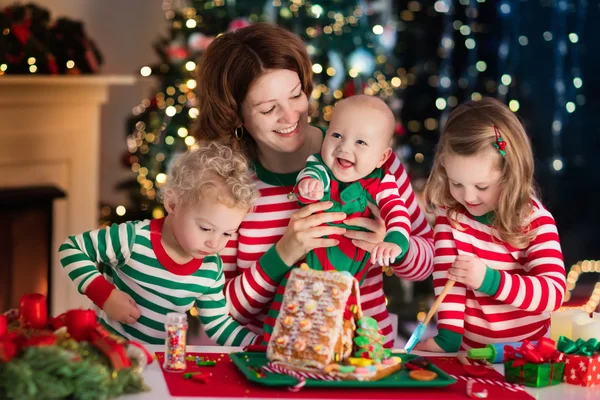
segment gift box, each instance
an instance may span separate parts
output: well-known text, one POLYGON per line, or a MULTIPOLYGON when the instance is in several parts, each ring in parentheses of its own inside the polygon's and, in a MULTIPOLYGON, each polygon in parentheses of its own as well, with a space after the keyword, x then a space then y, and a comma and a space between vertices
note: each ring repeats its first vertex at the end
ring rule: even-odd
POLYGON ((562 382, 565 365, 563 360, 565 355, 556 350, 556 344, 553 340, 546 338, 541 338, 535 346, 527 341, 523 341, 521 346, 517 348, 510 346, 505 346, 505 358, 504 362, 505 370, 505 381, 533 387, 541 387, 555 385, 562 382))
POLYGON ((541 387, 555 385, 562 382, 565 365, 565 362, 536 364, 530 363, 521 364, 516 361, 518 360, 513 360, 505 362, 505 378, 506 382, 514 383, 534 387, 541 387))
POLYGON ((597 339, 593 338, 586 341, 581 339, 574 341, 562 336, 558 340, 557 349, 565 354, 565 367, 563 381, 570 384, 585 386, 594 386, 600 384, 600 344, 597 339))

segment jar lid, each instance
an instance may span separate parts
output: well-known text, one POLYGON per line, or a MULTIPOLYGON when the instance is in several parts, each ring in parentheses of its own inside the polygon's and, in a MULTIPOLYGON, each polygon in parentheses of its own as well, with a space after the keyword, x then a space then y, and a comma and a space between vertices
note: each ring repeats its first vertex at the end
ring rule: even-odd
POLYGON ((166 314, 166 318, 165 323, 168 324, 183 324, 187 323, 187 315, 183 313, 171 312, 166 314))

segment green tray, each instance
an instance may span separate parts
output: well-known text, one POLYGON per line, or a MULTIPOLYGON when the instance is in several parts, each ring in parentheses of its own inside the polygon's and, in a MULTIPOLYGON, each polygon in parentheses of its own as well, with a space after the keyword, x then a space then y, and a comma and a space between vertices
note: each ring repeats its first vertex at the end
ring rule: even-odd
MULTIPOLYGON (((403 368, 395 373, 377 381, 329 381, 310 379, 306 379, 306 387, 359 387, 363 388, 404 387, 441 387, 453 384, 457 381, 435 365, 431 364, 428 369, 438 374, 437 378, 431 381, 420 381, 414 380, 409 377, 409 371, 403 368)), ((267 365, 268 361, 264 352, 235 352, 228 354, 230 358, 237 367, 248 380, 257 383, 268 386, 291 386, 297 383, 297 379, 287 375, 265 372, 265 377, 260 378, 251 370, 247 367, 261 367, 267 365)), ((408 354, 393 354, 402 358, 404 363, 419 356, 408 354)))

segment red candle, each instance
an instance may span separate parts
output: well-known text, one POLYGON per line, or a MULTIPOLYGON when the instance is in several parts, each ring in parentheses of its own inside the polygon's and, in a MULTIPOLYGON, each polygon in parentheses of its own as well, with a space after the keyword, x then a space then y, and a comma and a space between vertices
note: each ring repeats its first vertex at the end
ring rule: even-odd
POLYGON ((8 329, 8 320, 6 316, 0 314, 0 337, 4 336, 7 333, 8 329))
POLYGON ((66 324, 68 333, 70 334, 72 338, 78 341, 88 340, 89 333, 96 327, 96 313, 92 310, 73 309, 66 312, 66 324))
POLYGON ((20 315, 21 326, 25 328, 41 329, 45 327, 48 319, 46 298, 44 295, 35 293, 22 296, 19 309, 20 315))

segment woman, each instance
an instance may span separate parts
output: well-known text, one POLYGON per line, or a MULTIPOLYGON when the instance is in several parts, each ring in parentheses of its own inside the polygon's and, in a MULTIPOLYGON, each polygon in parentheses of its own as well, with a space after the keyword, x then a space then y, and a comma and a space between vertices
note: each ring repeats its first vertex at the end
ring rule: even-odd
MULTIPOLYGON (((304 166, 308 156, 319 151, 324 132, 308 123, 308 99, 312 91, 312 65, 301 38, 276 25, 259 23, 218 37, 205 52, 198 66, 198 95, 200 112, 194 134, 198 140, 221 140, 243 151, 255 165, 261 196, 253 212, 248 215, 240 227, 238 237, 230 242, 222 254, 227 282, 225 289, 233 317, 257 333, 262 333, 265 317, 279 283, 289 270, 313 248, 336 246, 336 241, 322 237, 340 233, 352 239, 355 245, 367 251, 383 239, 385 228, 382 219, 354 218, 344 223, 365 228, 370 232, 352 231, 323 224, 344 219, 345 214, 321 212, 331 207, 331 203, 315 203, 300 209, 292 193, 297 174, 304 166)), ((431 230, 416 201, 405 170, 397 158, 392 155, 384 167, 397 177, 400 192, 410 213, 412 234, 407 255, 392 268, 397 276, 410 280, 422 280, 431 274, 433 263, 433 238, 431 230)), ((394 341, 382 287, 383 280, 381 266, 372 265, 361 287, 361 300, 364 313, 375 318, 386 337, 386 346, 391 347, 394 341)))

